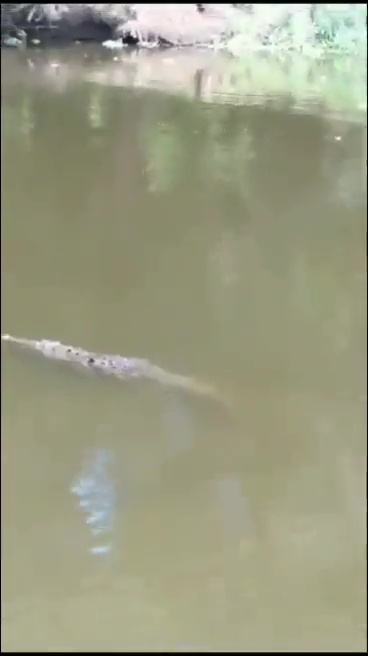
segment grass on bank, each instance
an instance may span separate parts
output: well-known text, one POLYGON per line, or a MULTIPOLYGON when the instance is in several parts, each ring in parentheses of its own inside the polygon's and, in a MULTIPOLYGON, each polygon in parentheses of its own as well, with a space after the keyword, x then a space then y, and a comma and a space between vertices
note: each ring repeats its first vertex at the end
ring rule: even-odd
POLYGON ((231 53, 241 56, 250 51, 268 50, 273 52, 298 51, 315 58, 328 54, 366 55, 367 46, 367 4, 260 4, 252 6, 251 13, 244 16, 234 30, 234 35, 229 37, 226 41, 226 47, 231 53))
MULTIPOLYGON (((244 93, 258 95, 289 95, 296 104, 316 100, 331 109, 366 111, 367 103, 367 4, 276 4, 252 5, 251 21, 248 15, 237 27, 236 34, 229 37, 223 45, 234 57, 233 87, 238 95, 244 93)), ((230 94, 231 89, 223 89, 230 94)))

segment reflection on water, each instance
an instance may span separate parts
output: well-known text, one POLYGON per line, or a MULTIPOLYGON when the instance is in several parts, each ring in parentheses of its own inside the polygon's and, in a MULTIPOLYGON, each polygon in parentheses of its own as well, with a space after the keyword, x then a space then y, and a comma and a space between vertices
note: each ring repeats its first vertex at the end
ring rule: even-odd
MULTIPOLYGON (((126 463, 121 462, 118 469, 116 462, 117 456, 114 449, 93 447, 86 450, 82 457, 82 463, 81 470, 71 488, 71 493, 77 497, 79 507, 90 532, 92 545, 88 548, 92 555, 99 556, 110 555, 114 549, 116 537, 116 514, 123 518, 125 510, 130 503, 134 503, 134 483, 137 477, 128 452, 126 463), (119 476, 119 482, 115 479, 119 476)), ((180 400, 172 396, 169 403, 165 403, 162 415, 163 434, 167 436, 167 447, 163 455, 164 463, 168 459, 174 458, 183 451, 192 449, 192 434, 190 420, 190 412, 188 406, 180 400)), ((137 483, 143 474, 146 480, 158 480, 162 463, 157 463, 153 460, 147 463, 146 468, 139 463, 140 472, 137 483)), ((119 552, 121 556, 123 545, 119 543, 119 552)))
POLYGON ((347 116, 321 115, 318 106, 297 114, 286 105, 215 105, 93 82, 80 68, 75 81, 31 74, 16 53, 3 61, 2 330, 30 337, 58 339, 98 351, 146 357, 161 366, 212 383, 229 408, 226 417, 222 406, 160 386, 95 378, 3 347, 2 352, 2 647, 9 650, 222 650, 364 650, 366 625, 366 125, 347 116))
POLYGON ((116 506, 116 492, 114 480, 109 471, 113 464, 113 454, 107 450, 97 449, 88 453, 83 465, 82 471, 71 491, 78 497, 80 506, 86 517, 86 522, 90 528, 92 536, 95 538, 94 543, 90 550, 93 555, 104 555, 110 553, 113 548, 116 506))
POLYGON ((188 407, 179 399, 172 398, 172 402, 165 407, 163 414, 163 430, 166 432, 168 440, 168 457, 172 457, 184 451, 190 450, 193 445, 193 435, 192 418, 188 407))
POLYGON ((242 535, 244 528, 247 533, 250 532, 252 522, 248 506, 248 504, 241 488, 241 484, 238 478, 233 476, 224 476, 216 481, 216 490, 219 502, 218 503, 220 514, 220 519, 223 523, 223 529, 225 535, 231 534, 231 541, 234 541, 234 533, 242 535))

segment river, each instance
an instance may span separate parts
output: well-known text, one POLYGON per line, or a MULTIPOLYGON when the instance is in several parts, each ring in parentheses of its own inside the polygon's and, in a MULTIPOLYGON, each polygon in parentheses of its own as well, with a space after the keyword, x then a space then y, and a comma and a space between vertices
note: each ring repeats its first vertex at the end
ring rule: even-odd
POLYGON ((2 350, 2 649, 6 651, 232 650, 363 651, 366 645, 366 154, 366 122, 343 112, 324 112, 316 102, 300 109, 264 98, 222 103, 98 80, 81 69, 71 80, 63 74, 64 50, 41 70, 19 53, 5 52, 2 58, 2 331, 23 337, 56 339, 96 351, 144 357, 169 370, 206 380, 218 390, 218 403, 152 385, 96 378, 3 345, 2 350))

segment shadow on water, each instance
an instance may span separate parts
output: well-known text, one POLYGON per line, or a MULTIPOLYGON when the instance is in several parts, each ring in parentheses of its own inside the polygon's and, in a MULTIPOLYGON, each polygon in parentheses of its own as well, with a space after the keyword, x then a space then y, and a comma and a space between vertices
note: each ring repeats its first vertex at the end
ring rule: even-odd
POLYGON ((287 104, 233 107, 202 103, 90 81, 79 71, 78 84, 30 74, 17 56, 2 63, 3 108, 2 235, 2 329, 23 336, 55 339, 99 351, 144 357, 166 369, 211 383, 228 406, 156 385, 89 376, 57 363, 2 347, 2 579, 3 649, 79 650, 160 649, 350 650, 363 648, 366 622, 366 299, 366 125, 342 114, 290 111, 287 104))

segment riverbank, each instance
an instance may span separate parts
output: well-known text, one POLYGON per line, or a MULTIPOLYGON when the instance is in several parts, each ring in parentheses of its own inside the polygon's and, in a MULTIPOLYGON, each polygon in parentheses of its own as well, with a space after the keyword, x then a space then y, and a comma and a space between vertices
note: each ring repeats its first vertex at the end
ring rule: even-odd
POLYGON ((320 4, 262 4, 119 4, 6 4, 1 5, 2 45, 43 47, 81 42, 107 43, 111 47, 136 46, 141 48, 180 47, 203 47, 227 50, 238 57, 253 50, 296 50, 315 55, 323 51, 355 52, 366 49, 366 6, 359 4, 342 5, 320 4))
POLYGON ((70 43, 77 41, 101 42, 120 39, 125 45, 148 46, 162 46, 211 45, 220 40, 230 33, 232 24, 247 12, 232 5, 154 4, 62 4, 56 5, 8 4, 2 6, 2 39, 5 45, 13 45, 5 37, 24 39, 27 45, 38 45, 45 46, 70 43))

